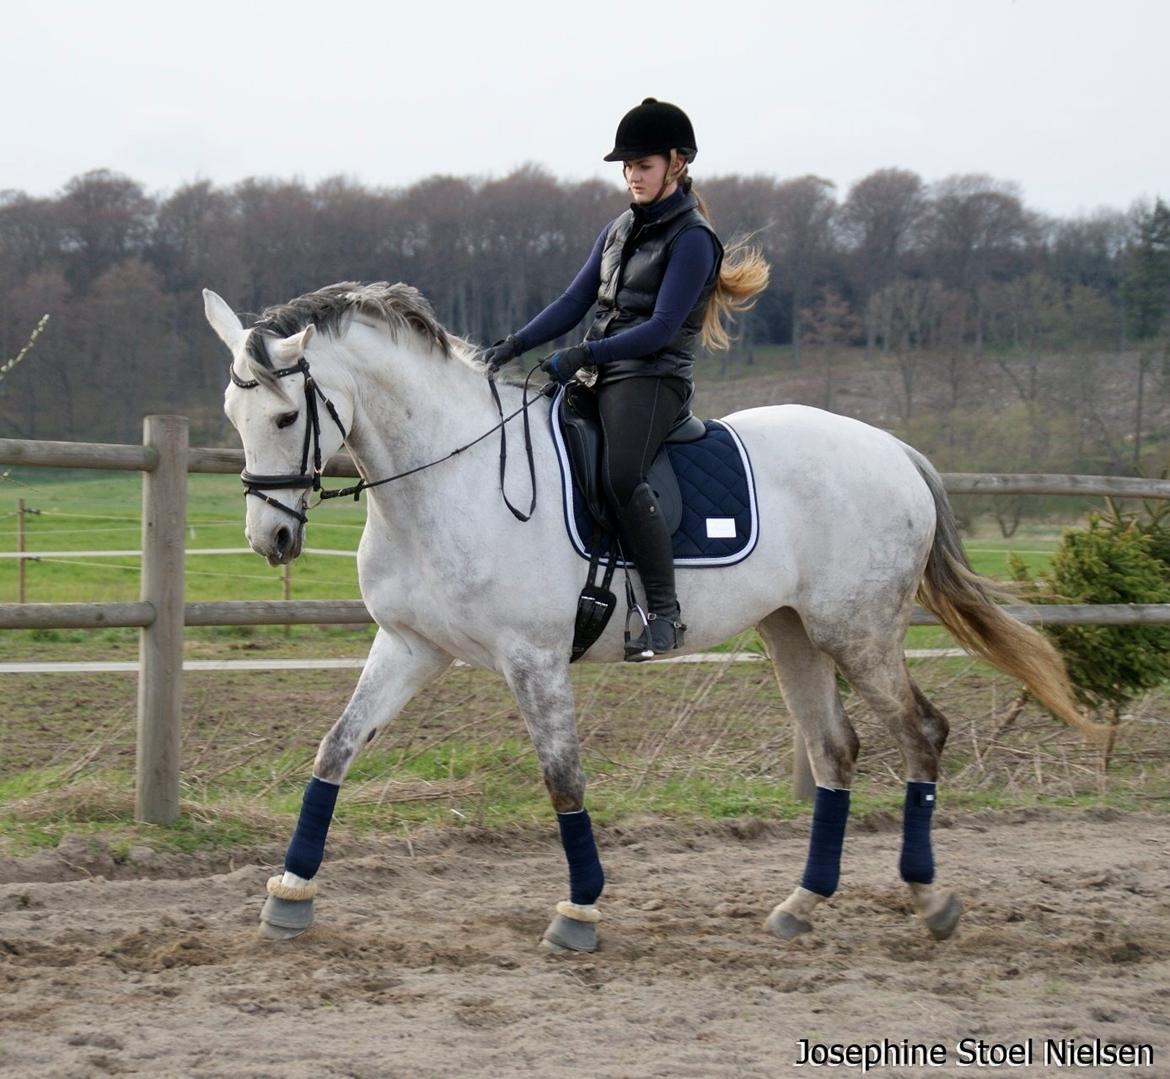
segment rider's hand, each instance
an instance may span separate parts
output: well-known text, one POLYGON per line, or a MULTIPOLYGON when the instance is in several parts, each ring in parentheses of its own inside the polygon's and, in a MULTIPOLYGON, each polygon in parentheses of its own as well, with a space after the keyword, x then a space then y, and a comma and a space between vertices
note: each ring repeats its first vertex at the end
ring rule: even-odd
POLYGON ((506 338, 493 344, 490 348, 485 351, 482 358, 489 372, 494 374, 505 364, 520 354, 514 335, 508 335, 506 338))
POLYGON ((583 344, 554 352, 542 361, 541 368, 553 381, 561 385, 567 384, 581 367, 591 363, 591 355, 588 346, 583 344))

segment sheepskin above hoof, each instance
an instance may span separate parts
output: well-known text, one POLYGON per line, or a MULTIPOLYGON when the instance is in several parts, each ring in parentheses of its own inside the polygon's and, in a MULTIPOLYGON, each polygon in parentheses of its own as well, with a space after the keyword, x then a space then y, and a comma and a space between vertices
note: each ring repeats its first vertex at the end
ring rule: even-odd
POLYGON ((287 940, 297 937, 313 924, 313 905, 316 888, 315 880, 300 886, 290 886, 282 884, 280 875, 269 879, 267 886, 268 895, 260 915, 260 934, 266 940, 287 940))

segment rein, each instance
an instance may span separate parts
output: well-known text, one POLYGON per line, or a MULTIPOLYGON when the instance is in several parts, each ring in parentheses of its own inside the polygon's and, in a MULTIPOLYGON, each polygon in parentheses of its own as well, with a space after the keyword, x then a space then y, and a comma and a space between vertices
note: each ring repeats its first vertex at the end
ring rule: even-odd
MULTIPOLYGON (((294 509, 264 494, 268 490, 309 488, 320 493, 317 505, 326 500, 351 495, 357 501, 364 490, 378 487, 415 474, 447 461, 479 443, 499 429, 501 433, 500 468, 500 492, 508 508, 519 521, 526 522, 531 518, 536 506, 536 476, 528 411, 529 405, 556 389, 555 383, 543 388, 533 399, 528 397, 529 381, 540 365, 535 365, 528 373, 524 382, 522 404, 505 418, 493 371, 488 376, 489 387, 501 421, 471 441, 454 449, 442 457, 396 474, 373 481, 362 478, 356 485, 332 490, 323 488, 321 482, 323 467, 320 439, 319 397, 345 441, 348 434, 333 404, 313 379, 307 358, 303 354, 297 364, 273 371, 274 378, 303 374, 307 419, 299 473, 260 475, 251 473, 245 468, 240 474, 246 496, 254 496, 307 525, 308 506, 302 501, 305 512, 294 509), (523 412, 524 438, 532 494, 528 513, 522 513, 509 500, 504 488, 507 457, 506 424, 523 412), (311 450, 313 469, 308 471, 311 450)), ((260 385, 259 380, 245 380, 237 377, 233 365, 228 365, 232 384, 242 389, 251 389, 260 385)))

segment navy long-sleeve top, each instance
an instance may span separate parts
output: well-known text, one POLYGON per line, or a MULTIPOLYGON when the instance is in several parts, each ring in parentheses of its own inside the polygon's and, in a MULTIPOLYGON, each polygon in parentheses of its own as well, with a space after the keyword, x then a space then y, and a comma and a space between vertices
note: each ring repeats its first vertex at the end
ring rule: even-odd
MULTIPOLYGON (((650 355, 670 342, 695 304, 715 265, 716 253, 714 242, 705 228, 691 228, 679 235, 672 245, 652 316, 649 320, 608 337, 587 343, 593 363, 598 364, 650 355)), ((596 301, 600 286, 600 268, 608 224, 598 236, 588 258, 564 292, 513 336, 522 353, 563 335, 576 326, 596 301)), ((685 193, 680 186, 666 200, 638 210, 648 221, 656 219, 683 201, 685 193)))

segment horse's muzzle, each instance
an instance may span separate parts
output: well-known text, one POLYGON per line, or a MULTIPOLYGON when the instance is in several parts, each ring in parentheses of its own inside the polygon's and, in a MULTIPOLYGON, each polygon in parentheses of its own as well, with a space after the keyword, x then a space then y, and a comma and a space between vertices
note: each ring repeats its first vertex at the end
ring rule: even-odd
POLYGON ((276 528, 266 543, 252 543, 253 549, 266 558, 269 565, 276 566, 291 563, 300 553, 302 548, 303 530, 299 525, 282 525, 276 528))

